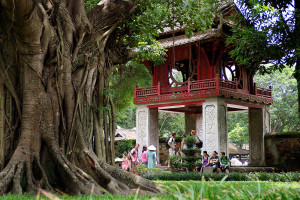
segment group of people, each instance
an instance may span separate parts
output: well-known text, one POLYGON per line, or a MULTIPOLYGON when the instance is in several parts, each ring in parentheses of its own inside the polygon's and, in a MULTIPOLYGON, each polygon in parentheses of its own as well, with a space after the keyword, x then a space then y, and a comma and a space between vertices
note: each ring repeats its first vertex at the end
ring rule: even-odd
MULTIPOLYGON (((203 169, 207 167, 213 167, 213 169, 214 171, 223 172, 229 173, 230 161, 230 160, 225 154, 225 152, 221 152, 221 157, 219 158, 218 154, 215 150, 213 153, 213 155, 211 158, 208 154, 207 151, 203 151, 203 156, 199 155, 201 160, 197 161, 202 163, 202 168, 201 166, 200 172, 203 172, 203 169)), ((196 168, 195 170, 197 170, 196 168)))
MULTIPOLYGON (((221 152, 221 156, 220 159, 217 155, 219 154, 215 151, 213 152, 213 156, 210 158, 206 151, 203 151, 203 155, 202 156, 199 152, 198 156, 200 156, 200 159, 196 162, 201 162, 202 164, 202 168, 201 166, 200 172, 203 172, 203 169, 207 167, 213 167, 213 171, 224 172, 229 173, 230 161, 230 160, 225 154, 225 152, 221 152)), ((169 156, 177 155, 176 154, 176 143, 175 139, 176 137, 176 132, 173 132, 167 143, 169 148, 169 156)), ((192 130, 190 134, 191 136, 195 137, 196 143, 196 145, 192 148, 202 148, 203 144, 203 143, 196 134, 196 130, 192 130)), ((185 149, 189 148, 184 143, 184 138, 182 138, 181 145, 180 149, 185 149)), ((185 156, 182 152, 178 151, 179 155, 181 152, 181 156, 185 156)), ((168 163, 168 167, 170 167, 170 160, 168 163)), ((195 168, 196 171, 199 168, 195 168)))
POLYGON ((156 154, 156 147, 152 145, 150 145, 147 149, 147 146, 143 146, 143 148, 141 156, 141 163, 140 162, 138 158, 138 152, 139 144, 136 144, 134 148, 127 154, 127 152, 124 152, 123 155, 122 169, 123 169, 130 172, 135 173, 135 168, 137 164, 145 164, 148 168, 155 168, 156 154))

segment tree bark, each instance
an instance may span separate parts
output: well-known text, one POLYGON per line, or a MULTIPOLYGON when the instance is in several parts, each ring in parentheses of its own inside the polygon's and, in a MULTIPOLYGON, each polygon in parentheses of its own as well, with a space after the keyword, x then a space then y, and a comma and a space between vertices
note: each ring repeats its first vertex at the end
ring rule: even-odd
POLYGON ((0 79, 0 172, 3 168, 4 170, 4 156, 5 146, 4 148, 5 140, 5 135, 4 114, 4 103, 5 99, 4 92, 4 85, 2 81, 0 79))
MULTIPOLYGON (((108 142, 104 147, 103 124, 107 126, 106 116, 102 117, 104 78, 110 74, 104 74, 105 71, 109 72, 113 69, 112 60, 115 50, 125 48, 116 44, 116 28, 119 23, 134 11, 134 5, 128 1, 103 0, 100 4, 90 12, 89 19, 85 12, 83 0, 45 0, 41 1, 25 0, 16 1, 0 0, 0 7, 0 110, 0 162, 0 195, 10 192, 20 194, 27 192, 35 194, 41 189, 54 192, 54 188, 69 194, 101 194, 105 193, 99 186, 112 193, 127 194, 134 194, 139 187, 140 194, 160 193, 158 186, 152 182, 109 165, 103 161, 109 156, 103 152, 109 148, 108 142), (2 166, 3 143, 5 136, 12 136, 12 141, 16 141, 17 145, 12 144, 2 166), (6 123, 2 123, 7 115, 6 123), (91 148, 90 144, 96 145, 91 148)), ((109 131, 106 127, 105 133, 107 141, 109 131)), ((115 127, 115 119, 112 119, 111 124, 115 127)), ((113 136, 114 130, 109 133, 113 136)))

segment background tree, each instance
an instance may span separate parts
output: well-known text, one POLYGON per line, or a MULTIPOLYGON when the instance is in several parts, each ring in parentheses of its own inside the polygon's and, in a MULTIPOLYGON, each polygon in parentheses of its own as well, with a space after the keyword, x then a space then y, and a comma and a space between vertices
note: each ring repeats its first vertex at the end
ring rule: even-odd
POLYGON ((299 113, 297 111, 298 106, 297 85, 297 81, 294 79, 293 74, 295 70, 295 67, 285 67, 281 72, 277 71, 271 74, 259 75, 259 74, 254 77, 255 82, 256 82, 263 87, 267 87, 271 85, 273 90, 272 97, 273 95, 274 104, 270 107, 271 121, 271 133, 280 132, 286 132, 299 131, 300 129, 299 113))
MULTIPOLYGON (((299 114, 297 110, 298 106, 297 95, 297 82, 293 76, 294 71, 294 67, 287 67, 282 70, 282 72, 277 71, 273 72, 275 73, 262 75, 258 73, 254 78, 254 80, 259 86, 267 88, 267 87, 272 86, 272 94, 274 102, 270 108, 271 124, 271 133, 286 132, 292 132, 299 131, 300 127, 299 114)), ((243 142, 248 143, 249 138, 248 129, 248 112, 240 112, 236 113, 228 113, 228 136, 232 143, 241 146, 243 142)))
POLYGON ((11 192, 20 194, 26 192, 36 193, 41 188, 52 192, 56 188, 70 194, 88 194, 92 192, 97 195, 103 193, 99 186, 112 193, 128 194, 133 193, 139 188, 140 193, 159 193, 160 189, 155 183, 120 170, 106 163, 107 155, 106 149, 113 148, 114 128, 116 124, 115 117, 114 102, 111 97, 110 86, 110 75, 118 65, 126 63, 133 56, 130 47, 139 47, 136 58, 141 59, 152 59, 154 63, 161 62, 164 51, 153 39, 158 35, 158 29, 166 26, 173 27, 178 24, 190 34, 195 30, 204 30, 211 26, 217 4, 210 0, 169 1, 159 0, 130 1, 126 0, 103 0, 86 14, 83 0, 22 0, 16 1, 0 0, 0 89, 1 101, 0 118, 2 126, 0 126, 0 142, 7 138, 5 146, 1 143, 1 151, 5 153, 4 165, 0 166, 0 194, 11 192), (108 144, 109 136, 112 144, 108 144))
MULTIPOLYGON (((294 76, 297 81, 298 99, 298 104, 299 106, 300 94, 300 36, 300 2, 296 0, 243 0, 236 0, 237 4, 242 14, 236 18, 238 25, 233 28, 233 34, 231 38, 228 38, 228 43, 233 44, 234 49, 231 53, 238 63, 244 65, 250 69, 254 74, 258 69, 262 73, 273 73, 276 69, 280 71, 287 66, 291 66, 295 65, 294 76), (272 63, 272 67, 265 67, 264 63, 272 63)), ((300 112, 300 108, 298 105, 298 112, 300 112)))
POLYGON ((183 136, 185 132, 185 123, 184 114, 171 113, 165 112, 160 112, 159 114, 159 118, 158 122, 159 126, 159 131, 160 137, 171 137, 171 134, 174 130, 177 134, 177 136, 183 136))

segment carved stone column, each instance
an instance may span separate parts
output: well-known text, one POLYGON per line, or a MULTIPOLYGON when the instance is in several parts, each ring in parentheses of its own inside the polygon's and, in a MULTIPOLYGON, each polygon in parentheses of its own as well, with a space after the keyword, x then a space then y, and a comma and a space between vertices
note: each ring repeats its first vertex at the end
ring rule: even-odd
POLYGON ((249 165, 252 166, 266 166, 265 159, 264 136, 269 130, 270 132, 270 119, 269 106, 267 105, 263 107, 265 108, 259 109, 261 108, 255 108, 249 109, 249 165))
POLYGON ((228 154, 228 147, 227 140, 228 142, 227 125, 227 104, 225 103, 224 102, 222 98, 216 97, 218 98, 213 98, 203 103, 202 111, 203 115, 203 142, 204 144, 202 149, 203 151, 205 150, 211 155, 213 151, 217 151, 218 153, 224 151, 227 156, 228 154))
POLYGON ((192 131, 190 130, 196 130, 196 114, 185 114, 185 133, 188 134, 192 131))
POLYGON ((137 105, 136 118, 136 129, 137 127, 136 134, 136 143, 140 145, 139 150, 139 156, 141 156, 142 147, 145 145, 147 146, 154 145, 157 149, 157 158, 159 161, 159 151, 158 153, 159 147, 159 140, 158 119, 158 110, 157 108, 153 108, 149 109, 146 105, 137 105))
POLYGON ((204 140, 203 125, 203 116, 201 112, 200 114, 196 114, 196 134, 203 142, 204 140))

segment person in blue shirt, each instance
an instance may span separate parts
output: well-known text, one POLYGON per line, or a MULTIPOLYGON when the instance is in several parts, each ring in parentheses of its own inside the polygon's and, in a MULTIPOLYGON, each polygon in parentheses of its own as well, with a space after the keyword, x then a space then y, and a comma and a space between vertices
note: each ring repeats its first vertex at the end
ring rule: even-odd
POLYGON ((156 147, 152 145, 148 147, 147 155, 148 161, 148 168, 155 168, 156 154, 156 147))

